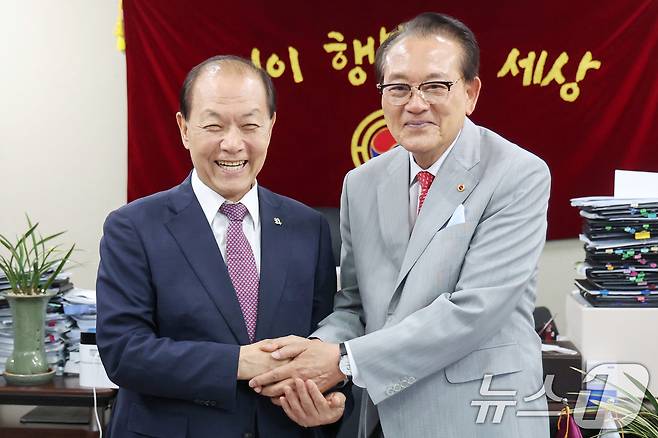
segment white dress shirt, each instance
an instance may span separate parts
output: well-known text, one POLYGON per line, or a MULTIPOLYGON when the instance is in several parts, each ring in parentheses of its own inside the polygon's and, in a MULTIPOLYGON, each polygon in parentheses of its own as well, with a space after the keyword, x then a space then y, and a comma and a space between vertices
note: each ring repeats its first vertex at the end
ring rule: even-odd
MULTIPOLYGON (((227 217, 219 211, 220 206, 227 200, 200 180, 195 169, 192 173, 191 182, 193 191, 200 204, 206 218, 210 225, 224 261, 226 261, 226 244, 229 221, 227 217)), ((260 275, 261 257, 261 229, 259 217, 259 203, 257 187, 257 181, 252 187, 238 202, 242 203, 247 208, 248 212, 242 223, 244 233, 250 245, 255 259, 257 271, 260 275)))
MULTIPOLYGON (((436 162, 426 169, 422 169, 416 162, 411 152, 409 152, 410 165, 409 196, 409 212, 410 234, 413 229, 418 215, 418 209, 420 193, 420 186, 417 179, 418 173, 424 170, 430 172, 435 178, 440 168, 451 151, 460 135, 461 129, 456 138, 436 162)), ((360 387, 365 388, 365 383, 359 378, 356 364, 353 359, 349 345, 349 342, 344 342, 350 366, 350 370, 352 374, 352 380, 355 385, 360 387)))
POLYGON ((417 178, 418 173, 422 171, 427 171, 436 177, 440 168, 454 146, 461 133, 461 130, 455 139, 445 152, 440 156, 438 160, 426 169, 422 169, 416 162, 411 152, 409 152, 410 165, 409 180, 409 214, 410 234, 414 227, 418 214, 418 208, 420 196, 420 185, 417 178))

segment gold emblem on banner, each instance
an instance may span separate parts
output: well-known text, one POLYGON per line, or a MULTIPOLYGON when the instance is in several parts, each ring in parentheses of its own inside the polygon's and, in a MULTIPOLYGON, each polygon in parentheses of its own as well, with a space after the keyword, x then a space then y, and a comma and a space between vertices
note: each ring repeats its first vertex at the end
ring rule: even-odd
POLYGON ((366 162, 370 159, 383 153, 393 148, 396 143, 387 127, 384 119, 383 110, 380 109, 366 116, 358 125, 353 134, 351 142, 351 154, 355 168, 366 162))

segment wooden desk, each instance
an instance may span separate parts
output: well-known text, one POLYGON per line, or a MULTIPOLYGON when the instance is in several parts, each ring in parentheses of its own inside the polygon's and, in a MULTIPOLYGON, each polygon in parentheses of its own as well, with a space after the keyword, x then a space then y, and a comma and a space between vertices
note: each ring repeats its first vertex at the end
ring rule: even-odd
MULTIPOLYGON (((78 377, 68 377, 56 376, 51 383, 35 386, 16 386, 8 385, 3 377, 0 377, 0 405, 30 405, 88 407, 90 413, 88 425, 67 425, 48 423, 34 423, 22 424, 15 422, 0 425, 0 438, 42 438, 46 436, 50 438, 90 438, 98 436, 98 431, 93 415, 94 398, 92 388, 80 388, 78 377)), ((97 412, 101 424, 105 426, 105 411, 110 405, 116 395, 116 390, 112 389, 99 388, 96 390, 97 412)))

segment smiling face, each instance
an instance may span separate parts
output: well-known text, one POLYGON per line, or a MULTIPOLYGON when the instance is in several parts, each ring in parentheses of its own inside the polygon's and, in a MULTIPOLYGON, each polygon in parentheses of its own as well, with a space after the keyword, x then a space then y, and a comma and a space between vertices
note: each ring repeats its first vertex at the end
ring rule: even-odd
POLYGON ((176 116, 183 144, 190 151, 191 159, 201 181, 228 200, 239 201, 251 188, 264 164, 276 115, 269 116, 266 100, 266 92, 262 80, 251 71, 225 63, 208 67, 202 72, 194 83, 188 121, 178 112, 176 116))
POLYGON ((440 35, 420 36, 410 35, 395 43, 389 50, 385 57, 383 83, 405 83, 415 86, 431 80, 455 82, 447 96, 437 103, 429 104, 413 89, 411 100, 404 105, 393 105, 382 95, 382 106, 388 129, 399 144, 412 153, 418 165, 425 169, 433 164, 453 142, 463 125, 465 117, 471 114, 475 108, 481 84, 478 76, 469 82, 463 79, 461 64, 463 51, 459 44, 453 40, 440 35))

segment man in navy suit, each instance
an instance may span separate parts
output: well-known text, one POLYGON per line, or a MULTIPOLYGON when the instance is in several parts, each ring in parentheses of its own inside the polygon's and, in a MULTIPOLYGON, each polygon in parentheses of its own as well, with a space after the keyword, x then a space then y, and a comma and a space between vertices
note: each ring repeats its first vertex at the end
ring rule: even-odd
MULTIPOLYGON (((104 228, 97 284, 98 306, 98 345, 108 376, 120 386, 109 427, 111 437, 301 437, 314 436, 332 429, 305 429, 287 418, 282 408, 250 390, 247 380, 286 362, 271 358, 266 339, 289 335, 308 336, 332 309, 336 280, 328 224, 320 214, 300 203, 260 187, 255 180, 264 163, 276 115, 274 87, 268 75, 244 59, 231 56, 218 56, 205 61, 189 72, 181 91, 180 111, 176 116, 183 144, 190 152, 194 170, 180 186, 133 202, 108 215, 104 228)), ((336 422, 343 413, 345 398, 340 392, 323 396, 315 386, 299 386, 294 395, 280 401, 289 415, 304 427, 336 422), (298 415, 306 407, 306 416, 298 415)))

